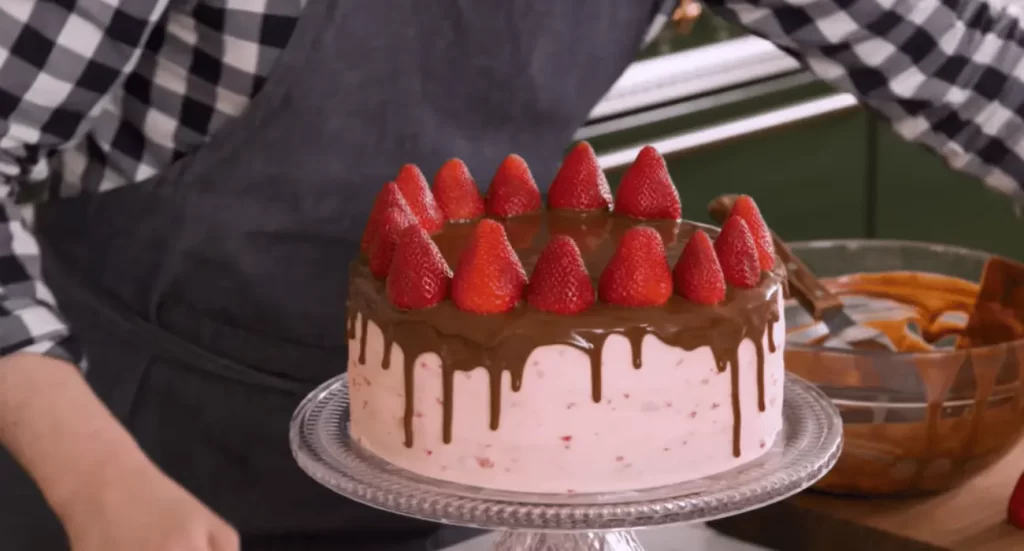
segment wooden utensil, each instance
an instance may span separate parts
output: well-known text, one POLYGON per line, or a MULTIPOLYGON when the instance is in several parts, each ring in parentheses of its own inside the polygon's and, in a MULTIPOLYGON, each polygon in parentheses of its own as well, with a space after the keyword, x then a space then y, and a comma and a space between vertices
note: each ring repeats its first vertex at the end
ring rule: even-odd
MULTIPOLYGON (((834 348, 876 348, 893 351, 896 347, 884 333, 864 325, 859 324, 846 312, 840 299, 823 285, 806 265, 801 261, 775 232, 770 230, 776 253, 782 260, 786 268, 790 293, 815 320, 824 322, 830 334, 822 346, 834 348)), ((737 195, 723 195, 712 200, 707 209, 713 220, 720 224, 724 223, 734 205, 737 195)))
POLYGON ((997 256, 992 256, 987 260, 983 271, 979 292, 963 333, 957 342, 957 348, 963 349, 998 344, 1024 337, 1024 264, 997 256))

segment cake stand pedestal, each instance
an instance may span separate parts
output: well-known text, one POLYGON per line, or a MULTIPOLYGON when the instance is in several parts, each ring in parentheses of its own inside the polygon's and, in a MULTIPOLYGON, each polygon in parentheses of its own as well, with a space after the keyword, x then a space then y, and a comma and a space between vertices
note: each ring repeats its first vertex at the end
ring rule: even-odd
POLYGON ((842 424, 838 413, 827 397, 810 384, 791 375, 785 381, 784 428, 770 450, 763 457, 735 469, 705 478, 675 485, 630 492, 564 495, 494 491, 429 479, 394 466, 361 449, 348 435, 349 397, 344 375, 322 385, 302 402, 293 416, 290 434, 291 447, 299 466, 318 482, 344 496, 373 507, 428 521, 502 531, 494 548, 501 551, 643 551, 633 529, 712 520, 763 507, 805 489, 822 477, 837 461, 842 443, 842 424))

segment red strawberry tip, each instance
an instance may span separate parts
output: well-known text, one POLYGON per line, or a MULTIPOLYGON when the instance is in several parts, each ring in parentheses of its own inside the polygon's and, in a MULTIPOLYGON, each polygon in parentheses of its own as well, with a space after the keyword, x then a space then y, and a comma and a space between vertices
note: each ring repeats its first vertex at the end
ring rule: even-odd
POLYGON ((714 248, 723 272, 726 282, 733 287, 742 288, 753 288, 760 282, 761 274, 757 250, 753 237, 745 221, 740 216, 729 216, 714 243, 714 248))
POLYGON ((584 140, 576 144, 565 157, 548 191, 548 204, 551 209, 590 211, 607 211, 613 203, 612 194, 607 179, 590 144, 584 140))
POLYGON ((451 270, 437 246, 424 229, 417 224, 411 224, 402 231, 396 246, 386 281, 386 291, 393 304, 397 307, 412 310, 429 308, 435 306, 444 300, 450 292, 451 270))
POLYGON ((522 264, 512 248, 502 224, 492 219, 484 219, 477 224, 469 245, 460 258, 452 280, 452 298, 459 309, 479 314, 495 314, 507 312, 513 309, 522 296, 527 279, 522 264))
POLYGON ((538 212, 542 207, 541 194, 529 169, 524 159, 516 154, 510 154, 499 166, 492 180, 485 199, 485 205, 487 213, 498 218, 506 218, 538 212))
POLYGON ((447 220, 454 222, 463 222, 478 219, 485 215, 484 200, 471 173, 465 163, 459 159, 453 158, 444 163, 435 175, 432 188, 436 200, 447 220))
POLYGON ((744 219, 750 231, 757 249, 760 268, 765 271, 770 271, 775 265, 775 250, 773 237, 755 201, 748 195, 741 195, 735 200, 729 216, 738 216, 744 219))
POLYGON ((361 252, 365 255, 369 255, 371 245, 380 226, 390 209, 399 209, 410 216, 414 215, 395 182, 388 182, 382 188, 375 199, 362 236, 360 246, 361 252))
POLYGON ((701 230, 697 230, 686 244, 673 270, 673 276, 675 292, 690 301, 699 304, 712 306, 721 302, 726 298, 726 283, 722 269, 712 243, 707 234, 701 230))
POLYGON ((570 236, 556 235, 551 239, 538 258, 526 290, 526 300, 529 305, 539 310, 562 315, 573 315, 587 310, 595 301, 594 289, 577 244, 570 236))
POLYGON ((421 226, 430 234, 435 234, 443 229, 445 218, 435 199, 421 170, 415 164, 407 164, 402 166, 395 180, 397 186, 421 226))
POLYGON ((645 226, 637 226, 626 231, 621 238, 617 248, 601 275, 599 282, 599 298, 606 303, 630 307, 662 306, 672 295, 672 274, 667 262, 664 244, 660 235, 655 229, 645 226))
POLYGON ((615 201, 615 212, 630 217, 640 219, 680 219, 682 215, 681 204, 678 191, 673 183, 664 160, 653 146, 645 146, 638 154, 635 160, 625 172, 619 185, 615 201))

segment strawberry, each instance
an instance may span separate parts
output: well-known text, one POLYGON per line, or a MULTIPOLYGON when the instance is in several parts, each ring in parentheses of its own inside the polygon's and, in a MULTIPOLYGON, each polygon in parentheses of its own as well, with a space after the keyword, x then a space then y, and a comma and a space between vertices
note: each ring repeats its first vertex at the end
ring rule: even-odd
POLYGON ((374 276, 381 280, 387 277, 393 258, 396 246, 403 230, 412 225, 418 225, 415 218, 407 209, 397 208, 390 208, 383 215, 371 242, 369 250, 369 267, 374 276))
POLYGON ((504 228, 500 223, 490 219, 484 219, 476 226, 471 241, 459 260, 452 282, 452 297, 457 307, 462 310, 479 314, 496 314, 512 310, 521 297, 526 281, 525 271, 507 239, 504 228))
POLYGON ((1019 529, 1024 529, 1024 475, 1023 473, 1016 483, 1009 500, 1007 510, 1007 518, 1010 524, 1019 529))
POLYGON ((587 309, 595 302, 594 289, 584 264, 580 251, 572 238, 563 235, 553 237, 541 253, 533 270, 526 293, 526 302, 538 310, 564 315, 574 315, 587 309))
POLYGON ((467 221, 483 217, 485 212, 483 198, 480 193, 479 189, 467 166, 459 159, 450 159, 442 165, 434 177, 433 192, 437 202, 447 219, 451 221, 467 221))
POLYGON ((726 221, 714 245, 726 282, 734 287, 743 288, 751 288, 757 285, 760 279, 760 269, 756 245, 745 221, 740 216, 730 216, 726 221))
POLYGON ((377 195, 361 240, 361 251, 365 254, 369 254, 370 246, 378 227, 382 222, 382 220, 389 209, 400 209, 412 217, 412 213, 400 190, 394 182, 388 182, 377 195))
POLYGON ((620 241, 618 247, 601 275, 599 283, 599 293, 601 300, 607 303, 632 307, 659 306, 667 302, 672 293, 672 276, 667 262, 665 249, 661 236, 651 227, 639 226, 626 231, 620 241))
POLYGON ((673 270, 673 279, 676 294, 681 296, 692 302, 705 305, 714 305, 724 300, 726 292, 726 286, 723 272, 710 239, 705 232, 698 229, 686 244, 673 270))
POLYGON ((754 200, 749 195, 741 195, 736 200, 730 212, 730 216, 739 216, 745 221, 751 233, 757 248, 760 268, 765 271, 771 270, 775 263, 775 251, 772 236, 754 200))
POLYGON ((386 288, 388 295, 395 306, 407 309, 425 309, 436 305, 445 299, 448 295, 452 273, 436 244, 419 224, 410 224, 402 232, 397 243, 387 277, 386 288))
POLYGON ((542 205, 540 192, 524 159, 517 155, 511 154, 502 162, 492 180, 486 196, 486 212, 492 216, 506 218, 531 213, 540 210, 542 205))
POLYGON ((586 210, 607 210, 612 203, 612 196, 606 176, 599 165, 594 151, 588 142, 582 141, 571 149, 565 158, 548 191, 548 204, 551 209, 586 210))
POLYGON ((400 170, 395 181, 403 196, 422 227, 431 235, 441 231, 444 225, 444 214, 438 206, 423 174, 415 164, 406 164, 400 170))
POLYGON ((615 212, 635 218, 644 219, 681 219, 681 204, 678 192, 671 179, 664 160, 652 146, 645 146, 639 153, 633 163, 624 174, 618 188, 615 203, 615 212))

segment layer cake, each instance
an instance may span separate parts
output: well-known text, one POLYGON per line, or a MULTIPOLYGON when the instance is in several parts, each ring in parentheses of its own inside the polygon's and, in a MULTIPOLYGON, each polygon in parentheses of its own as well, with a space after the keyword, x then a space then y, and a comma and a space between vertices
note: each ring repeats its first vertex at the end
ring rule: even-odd
POLYGON ((681 220, 681 202, 660 154, 645 147, 624 175, 614 199, 589 145, 583 142, 570 151, 549 190, 546 209, 525 161, 511 154, 498 169, 484 198, 463 163, 452 159, 437 172, 432 190, 418 168, 408 164, 378 197, 363 240, 364 254, 351 268, 349 311, 351 421, 349 431, 363 448, 393 464, 423 476, 489 489, 562 494, 635 490, 682 482, 718 473, 758 458, 770 448, 782 425, 784 321, 780 318, 784 273, 757 208, 748 196, 740 200, 722 230, 681 220))

